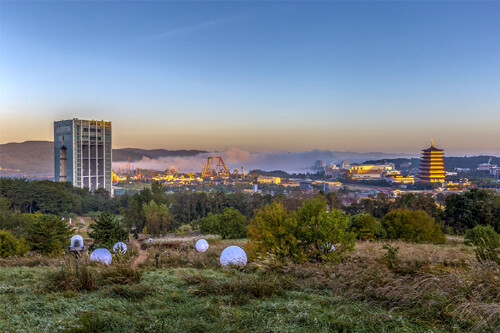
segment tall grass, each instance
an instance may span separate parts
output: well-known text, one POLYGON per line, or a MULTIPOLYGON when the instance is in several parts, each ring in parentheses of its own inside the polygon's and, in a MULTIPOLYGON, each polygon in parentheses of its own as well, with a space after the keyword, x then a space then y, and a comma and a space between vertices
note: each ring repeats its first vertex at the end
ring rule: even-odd
POLYGON ((120 263, 112 264, 108 266, 97 263, 90 263, 87 259, 80 263, 78 274, 68 259, 59 268, 53 271, 49 271, 46 276, 44 288, 49 291, 92 291, 108 285, 124 285, 140 283, 142 278, 142 272, 138 270, 133 270, 128 264, 120 263))
MULTIPOLYGON (((490 261, 477 262, 472 248, 457 243, 451 245, 413 244, 395 241, 385 248, 400 248, 391 255, 390 265, 384 256, 388 251, 383 248, 385 243, 373 242, 359 242, 350 257, 339 264, 331 265, 283 263, 268 257, 250 263, 244 267, 221 267, 218 260, 223 249, 230 245, 244 246, 244 241, 220 241, 212 244, 206 253, 195 252, 193 241, 178 247, 149 247, 147 261, 136 270, 131 270, 129 259, 117 260, 110 266, 89 263, 87 256, 81 259, 79 276, 74 272, 74 257, 66 257, 34 269, 13 268, 10 277, 16 277, 15 281, 0 282, 0 298, 4 302, 13 300, 10 306, 19 307, 19 312, 26 311, 15 298, 22 293, 22 279, 29 279, 24 274, 16 274, 17 270, 29 273, 30 282, 39 273, 41 288, 28 290, 45 302, 67 295, 88 301, 89 297, 106 300, 106 306, 117 309, 95 316, 83 311, 68 322, 69 331, 76 332, 109 331, 162 331, 164 322, 169 323, 170 331, 245 331, 246 327, 262 331, 361 331, 366 332, 389 331, 447 331, 496 332, 500 326, 500 265, 490 261), (154 268, 154 255, 160 254, 160 269, 154 268), (2 290, 13 295, 2 299, 2 290), (288 318, 284 321, 275 321, 279 318, 288 318)), ((0 313, 0 320, 12 318, 0 313)), ((58 310, 46 314, 55 316, 58 310)), ((20 265, 12 260, 13 266, 20 265)))

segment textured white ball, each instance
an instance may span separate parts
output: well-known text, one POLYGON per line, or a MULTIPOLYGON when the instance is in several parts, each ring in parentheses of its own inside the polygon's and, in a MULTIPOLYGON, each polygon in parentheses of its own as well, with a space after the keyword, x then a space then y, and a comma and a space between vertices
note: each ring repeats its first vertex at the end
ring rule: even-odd
POLYGON ((209 246, 208 242, 204 239, 200 239, 196 242, 195 246, 197 251, 200 252, 206 252, 208 250, 209 246))
POLYGON ((127 251, 127 245, 125 243, 121 242, 117 242, 113 247, 113 252, 115 253, 119 252, 117 253, 125 254, 127 251))
POLYGON ((90 256, 90 261, 95 261, 103 263, 107 265, 111 264, 112 259, 112 255, 111 254, 107 249, 103 248, 100 248, 93 251, 90 256))
POLYGON ((221 265, 226 266, 231 264, 236 265, 246 265, 247 261, 247 257, 245 251, 241 248, 237 246, 229 246, 221 253, 220 260, 221 265))

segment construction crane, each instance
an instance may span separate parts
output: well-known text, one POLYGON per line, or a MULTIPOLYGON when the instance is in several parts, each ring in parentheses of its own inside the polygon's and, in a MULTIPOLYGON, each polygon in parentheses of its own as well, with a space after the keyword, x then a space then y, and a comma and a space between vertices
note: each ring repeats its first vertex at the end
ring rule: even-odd
POLYGON ((207 163, 204 163, 202 167, 202 177, 229 177, 230 173, 224 163, 221 157, 217 156, 215 157, 208 157, 207 159, 207 163))

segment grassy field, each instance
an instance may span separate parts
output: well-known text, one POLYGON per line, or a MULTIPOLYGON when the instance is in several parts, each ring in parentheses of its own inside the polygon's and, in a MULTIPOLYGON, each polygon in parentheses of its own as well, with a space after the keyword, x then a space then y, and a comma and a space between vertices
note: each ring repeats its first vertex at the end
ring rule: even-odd
POLYGON ((500 325, 499 291, 500 287, 500 269, 496 263, 477 263, 472 249, 454 240, 445 245, 420 245, 397 242, 388 243, 392 249, 399 248, 391 256, 380 242, 358 243, 349 259, 339 265, 297 264, 281 264, 269 259, 251 262, 245 267, 221 268, 217 260, 223 248, 229 245, 244 245, 244 241, 222 241, 214 238, 207 253, 195 253, 192 242, 161 242, 147 249, 149 257, 135 271, 130 268, 130 257, 122 258, 109 267, 86 263, 84 257, 80 278, 75 277, 72 258, 50 259, 37 256, 0 260, 0 331, 11 332, 470 332, 495 332, 500 325), (160 268, 156 269, 154 255, 160 254, 160 268))

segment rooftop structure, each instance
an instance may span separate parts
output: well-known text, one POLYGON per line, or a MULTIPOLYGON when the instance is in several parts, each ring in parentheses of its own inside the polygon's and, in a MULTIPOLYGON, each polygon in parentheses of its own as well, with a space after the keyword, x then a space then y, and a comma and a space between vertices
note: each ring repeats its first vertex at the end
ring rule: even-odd
POLYGON ((353 179, 363 180, 362 179, 368 180, 371 179, 381 179, 384 172, 389 171, 394 169, 394 165, 392 164, 370 165, 366 164, 364 165, 351 165, 349 169, 349 173, 347 176, 353 179))
POLYGON ((421 182, 434 183, 443 183, 445 180, 444 155, 444 150, 436 148, 434 145, 434 140, 431 141, 431 146, 427 149, 422 150, 421 164, 419 177, 421 182))
POLYGON ((70 120, 54 121, 54 161, 55 181, 62 182, 70 181, 76 187, 94 189, 103 188, 111 193, 112 176, 111 173, 112 149, 111 130, 111 122, 91 120, 82 120, 75 118, 70 120))
POLYGON ((281 179, 280 177, 264 176, 260 176, 257 178, 257 182, 260 183, 275 184, 279 184, 281 183, 281 179))

